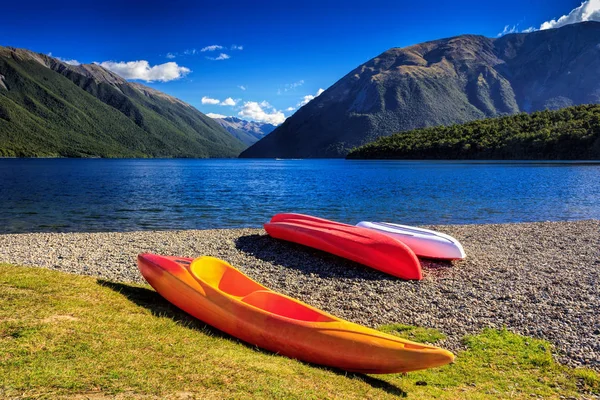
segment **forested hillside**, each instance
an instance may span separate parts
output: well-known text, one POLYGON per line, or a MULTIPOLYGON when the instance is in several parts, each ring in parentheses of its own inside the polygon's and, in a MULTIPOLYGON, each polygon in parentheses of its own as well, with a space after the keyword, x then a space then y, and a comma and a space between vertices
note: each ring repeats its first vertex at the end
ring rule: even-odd
POLYGON ((524 113, 504 117, 485 119, 457 125, 432 127, 397 133, 352 150, 346 157, 356 159, 558 159, 563 160, 600 159, 600 105, 581 105, 554 111, 547 110, 528 114, 524 113))
POLYGON ((137 83, 130 82, 96 64, 70 65, 48 56, 23 49, 0 47, 0 156, 39 157, 236 157, 245 146, 217 123, 188 104, 159 91, 137 83))

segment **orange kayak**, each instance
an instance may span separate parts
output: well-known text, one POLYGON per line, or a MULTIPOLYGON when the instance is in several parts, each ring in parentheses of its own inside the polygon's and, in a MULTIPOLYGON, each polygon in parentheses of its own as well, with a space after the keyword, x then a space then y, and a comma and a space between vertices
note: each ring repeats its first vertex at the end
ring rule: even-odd
POLYGON ((389 373, 406 372, 445 365, 453 361, 453 354, 443 349, 409 341, 340 319, 287 296, 273 291, 252 280, 241 272, 224 261, 211 257, 201 257, 194 260, 190 259, 141 253, 138 257, 138 266, 145 279, 166 299, 186 312, 212 326, 253 345, 293 358, 309 362, 361 373, 389 373))
POLYGON ((264 224, 264 228, 270 236, 321 250, 362 264, 402 279, 411 279, 418 280, 422 279, 421 266, 415 253, 405 244, 380 232, 366 228, 349 225, 302 214, 282 213, 274 216, 269 223, 264 224))

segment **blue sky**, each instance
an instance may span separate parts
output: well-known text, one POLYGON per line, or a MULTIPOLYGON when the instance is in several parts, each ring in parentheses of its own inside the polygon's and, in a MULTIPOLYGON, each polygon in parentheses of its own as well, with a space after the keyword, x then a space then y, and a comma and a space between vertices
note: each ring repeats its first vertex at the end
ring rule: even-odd
POLYGON ((493 37, 504 31, 522 31, 529 28, 539 29, 543 24, 561 17, 600 19, 600 0, 587 0, 578 14, 568 14, 582 6, 581 0, 505 0, 500 2, 474 1, 335 1, 269 2, 113 1, 91 2, 66 0, 58 2, 38 2, 10 1, 3 4, 0 28, 0 45, 25 48, 80 63, 98 62, 127 78, 131 78, 186 101, 205 113, 213 113, 278 123, 293 113, 301 104, 328 87, 356 67, 392 47, 401 47, 429 40, 469 33, 493 37))

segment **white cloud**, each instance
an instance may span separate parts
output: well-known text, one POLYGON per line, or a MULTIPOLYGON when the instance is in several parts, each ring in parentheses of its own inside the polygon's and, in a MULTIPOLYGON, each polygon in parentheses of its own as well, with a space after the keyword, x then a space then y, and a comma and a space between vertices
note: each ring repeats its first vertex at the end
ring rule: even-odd
POLYGON ((312 95, 305 95, 302 100, 297 104, 297 107, 301 107, 307 104, 316 97, 312 95))
POLYGON ((192 71, 185 67, 180 66, 174 62, 169 62, 153 66, 149 65, 148 61, 144 60, 137 60, 139 61, 121 62, 105 61, 97 64, 117 74, 126 79, 130 79, 141 80, 149 82, 158 81, 165 82, 180 79, 192 71))
POLYGON ((57 56, 53 56, 51 51, 50 53, 49 51, 48 56, 49 56, 59 60, 60 61, 67 64, 72 65, 81 65, 81 63, 74 59, 65 59, 57 56))
POLYGON ((284 122, 286 118, 283 112, 279 111, 272 107, 269 103, 264 101, 260 103, 251 101, 244 103, 241 110, 237 115, 259 122, 266 122, 274 125, 278 125, 284 122))
POLYGON ((217 45, 210 45, 205 47, 200 50, 201 52, 212 51, 219 50, 223 49, 223 46, 217 45))
POLYGON ((322 94, 325 91, 321 88, 319 88, 316 94, 317 95, 307 95, 303 97, 303 98, 297 105, 298 108, 303 106, 305 105, 315 98, 322 94))
MULTIPOLYGON (((532 26, 520 32, 527 33, 539 30, 544 30, 558 28, 566 25, 571 24, 589 21, 600 21, 600 0, 584 0, 580 6, 573 9, 568 14, 552 20, 544 22, 540 25, 539 29, 532 26)), ((517 32, 519 24, 511 26, 507 24, 497 36, 498 37, 511 33, 517 32)))
POLYGON ((208 96, 203 96, 201 100, 201 103, 204 104, 211 104, 215 105, 220 103, 220 100, 207 97, 208 96))
POLYGON ((63 58, 56 57, 56 58, 65 63, 71 65, 76 65, 76 66, 81 64, 81 63, 74 59, 69 59, 71 60, 65 59, 61 59, 63 58))
POLYGON ((582 2, 580 6, 574 9, 568 14, 562 16, 556 20, 554 19, 544 22, 539 29, 543 30, 555 28, 570 24, 587 21, 600 21, 600 0, 587 0, 582 2))
POLYGON ((239 45, 232 45, 231 48, 231 50, 241 50, 239 51, 243 50, 243 46, 239 45))
POLYGON ((233 98, 229 97, 222 101, 218 99, 211 98, 207 96, 203 96, 201 100, 202 104, 207 104, 225 106, 235 106, 240 99, 238 99, 234 100, 233 98))
POLYGON ((517 25, 513 25, 512 27, 509 25, 505 25, 505 26, 502 32, 498 33, 496 37, 500 37, 505 35, 517 32, 517 25))
POLYGON ((285 110, 289 112, 292 111, 293 111, 297 108, 293 107, 289 107, 285 110))
POLYGON ((190 49, 187 49, 181 52, 171 52, 167 53, 165 57, 169 59, 173 59, 180 56, 190 56, 198 54, 198 50, 194 48, 190 49))
POLYGON ((239 87, 242 91, 245 91, 247 88, 245 86, 241 85, 237 87, 239 87))
POLYGON ((227 116, 221 114, 211 113, 207 113, 206 115, 211 118, 226 118, 227 116))
POLYGON ((237 102, 238 101, 234 100, 230 97, 220 103, 221 106, 235 106, 237 102))
POLYGON ((230 58, 230 56, 224 53, 220 53, 218 57, 206 57, 207 59, 212 60, 225 60, 230 58))
MULTIPOLYGON (((285 92, 295 89, 298 87, 302 86, 304 84, 304 80, 299 80, 299 81, 289 84, 285 84, 284 89, 285 92)), ((281 89, 279 89, 277 94, 281 94, 281 89)))

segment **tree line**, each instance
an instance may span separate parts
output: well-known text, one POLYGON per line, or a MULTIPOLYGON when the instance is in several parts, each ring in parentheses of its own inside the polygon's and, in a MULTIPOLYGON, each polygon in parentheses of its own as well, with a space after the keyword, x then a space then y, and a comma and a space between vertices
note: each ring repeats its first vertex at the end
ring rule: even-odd
POLYGON ((600 159, 600 105, 580 105, 552 111, 546 110, 529 114, 525 113, 501 117, 484 119, 450 126, 438 126, 407 131, 380 138, 368 144, 353 149, 346 157, 352 159, 536 159, 565 160, 600 159))

